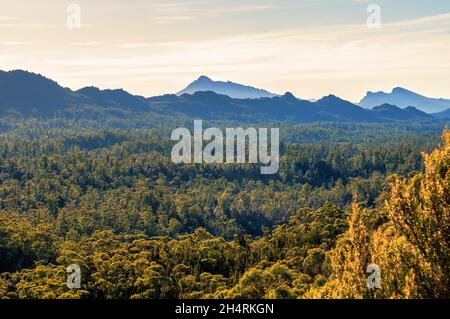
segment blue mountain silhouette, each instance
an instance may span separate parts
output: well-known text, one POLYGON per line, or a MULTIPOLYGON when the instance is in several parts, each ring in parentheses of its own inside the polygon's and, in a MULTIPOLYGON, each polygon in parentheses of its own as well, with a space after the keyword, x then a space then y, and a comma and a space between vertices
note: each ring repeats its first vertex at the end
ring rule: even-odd
POLYGON ((413 106, 422 111, 429 113, 434 113, 443 111, 450 108, 450 99, 440 99, 430 98, 400 87, 395 87, 391 93, 379 92, 367 92, 367 95, 360 101, 359 105, 366 108, 371 108, 385 104, 395 105, 402 108, 413 106))
MULTIPOLYGON (((119 109, 129 112, 150 112, 162 115, 178 117, 190 117, 215 120, 228 120, 244 122, 266 122, 283 121, 293 123, 306 123, 322 121, 365 122, 379 123, 388 121, 411 120, 429 120, 429 115, 413 107, 403 109, 393 105, 383 104, 371 110, 363 108, 333 95, 327 96, 315 102, 299 99, 289 92, 281 96, 273 96, 266 91, 255 89, 249 89, 262 94, 270 94, 266 97, 260 96, 256 98, 236 98, 210 91, 200 91, 189 94, 185 93, 180 95, 172 94, 148 98, 131 94, 121 89, 113 90, 101 90, 95 87, 86 87, 74 92, 41 75, 20 70, 6 72, 0 71, 0 117, 11 112, 19 113, 23 116, 49 117, 64 113, 66 109, 80 108, 86 106, 92 106, 112 113, 119 109)), ((231 87, 239 88, 247 92, 248 87, 233 83, 231 87)), ((204 81, 211 82, 205 78, 200 78, 200 82, 204 81)), ((79 112, 78 116, 83 116, 83 112, 79 112)), ((72 114, 68 112, 65 116, 72 114)))
POLYGON ((213 80, 206 76, 202 75, 198 79, 191 83, 184 89, 177 93, 177 95, 187 94, 191 94, 202 91, 211 91, 216 93, 225 95, 229 96, 233 98, 252 98, 273 97, 277 95, 262 89, 258 89, 253 87, 239 84, 232 82, 213 81, 213 80))

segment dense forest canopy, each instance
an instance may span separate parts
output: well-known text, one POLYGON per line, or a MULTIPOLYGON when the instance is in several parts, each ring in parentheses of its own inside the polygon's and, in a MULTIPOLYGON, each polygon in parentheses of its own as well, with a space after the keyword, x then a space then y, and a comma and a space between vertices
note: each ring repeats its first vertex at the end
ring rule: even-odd
MULTIPOLYGON (((118 115, 101 121, 82 119, 0 118, 0 153, 0 298, 378 298, 449 297, 449 281, 450 137, 447 130, 441 142, 442 123, 405 122, 400 124, 323 123, 281 126, 282 149, 279 174, 262 176, 257 165, 243 164, 237 165, 173 164, 170 159, 170 129, 179 125, 190 126, 188 119, 122 118, 118 115), (372 262, 380 266, 383 276, 382 288, 374 291, 366 287, 366 266, 372 262), (66 267, 74 263, 81 266, 83 283, 81 289, 69 289, 66 285, 66 267)), ((212 122, 208 125, 226 127, 234 122, 212 122)))

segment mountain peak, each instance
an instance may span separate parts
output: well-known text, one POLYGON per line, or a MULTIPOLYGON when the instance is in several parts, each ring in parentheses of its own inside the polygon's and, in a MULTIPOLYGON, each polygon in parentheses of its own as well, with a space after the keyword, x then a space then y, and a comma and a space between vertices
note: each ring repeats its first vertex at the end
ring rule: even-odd
POLYGON ((87 86, 82 88, 76 91, 79 93, 84 94, 100 93, 101 91, 100 89, 94 86, 87 86))
POLYGON ((31 114, 29 113, 51 115, 60 106, 65 106, 70 105, 73 101, 73 97, 70 90, 62 87, 56 82, 40 74, 30 72, 22 70, 7 71, 9 72, 0 71, 0 92, 2 92, 0 100, 0 110, 4 110, 9 108, 14 109, 24 114, 31 114))
POLYGON ((342 102, 346 103, 351 104, 351 102, 349 102, 335 95, 331 94, 327 95, 329 96, 325 96, 317 101, 318 104, 323 103, 321 104, 327 103, 325 104, 336 103, 342 103, 342 102))
POLYGON ((400 87, 396 87, 392 90, 391 94, 417 94, 413 92, 404 88, 400 87))
POLYGON ((298 100, 291 92, 287 92, 281 97, 284 99, 290 101, 296 101, 298 100))
POLYGON ((212 82, 211 78, 207 77, 209 76, 202 75, 194 82, 212 82))
POLYGON ((229 81, 226 82, 222 81, 215 81, 208 77, 202 74, 198 79, 191 83, 184 89, 177 93, 177 95, 189 94, 193 94, 200 91, 210 91, 214 92, 218 94, 226 95, 233 98, 253 98, 272 97, 277 96, 265 90, 252 87, 236 83, 229 81))
POLYGON ((1 77, 6 79, 6 78, 17 81, 26 81, 30 84, 32 83, 37 84, 41 84, 45 83, 50 86, 56 87, 60 87, 58 83, 57 82, 53 80, 48 78, 41 74, 28 71, 19 69, 15 69, 17 70, 5 71, 0 70, 0 75, 1 77))
POLYGON ((381 92, 370 92, 360 101, 359 105, 366 108, 372 108, 386 103, 397 106, 401 108, 405 108, 409 106, 415 106, 418 110, 429 113, 434 113, 445 110, 450 107, 450 100, 429 98, 427 97, 401 87, 396 87, 392 89, 391 93, 381 92))

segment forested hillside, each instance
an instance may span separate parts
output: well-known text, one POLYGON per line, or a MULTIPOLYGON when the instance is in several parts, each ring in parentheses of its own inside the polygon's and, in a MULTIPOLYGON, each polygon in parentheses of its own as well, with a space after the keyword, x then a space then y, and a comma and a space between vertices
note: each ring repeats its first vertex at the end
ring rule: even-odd
POLYGON ((133 121, 134 129, 122 130, 125 122, 103 123, 101 127, 94 127, 93 122, 47 121, 36 120, 1 121, 4 128, 0 141, 0 298, 374 298, 449 297, 450 135, 447 131, 442 142, 440 128, 410 125, 390 127, 390 135, 382 125, 337 124, 294 126, 283 126, 280 172, 276 175, 259 175, 259 165, 174 165, 170 159, 171 142, 165 128, 141 128, 133 121), (378 263, 382 272, 382 289, 369 290, 366 285, 366 268, 369 263, 378 263), (82 268, 82 289, 69 290, 66 285, 66 266, 76 263, 82 268))

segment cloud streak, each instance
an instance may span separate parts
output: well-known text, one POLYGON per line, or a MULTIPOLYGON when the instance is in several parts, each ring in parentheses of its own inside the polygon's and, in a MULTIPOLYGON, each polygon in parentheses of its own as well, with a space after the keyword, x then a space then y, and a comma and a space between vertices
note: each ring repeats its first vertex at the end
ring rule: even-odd
MULTIPOLYGON (((431 96, 445 96, 449 89, 450 60, 447 55, 450 50, 450 13, 382 24, 381 29, 368 29, 364 23, 343 25, 338 23, 318 26, 280 28, 272 31, 255 30, 229 27, 230 31, 219 33, 209 21, 205 22, 199 12, 207 12, 213 16, 212 10, 224 15, 236 9, 244 13, 248 10, 270 11, 273 5, 269 0, 259 5, 244 5, 238 8, 232 4, 226 5, 220 0, 217 5, 209 7, 198 1, 179 4, 163 3, 150 15, 142 14, 132 29, 109 29, 104 20, 94 20, 87 17, 85 21, 96 22, 89 30, 83 28, 79 31, 53 30, 50 37, 36 37, 37 31, 33 31, 34 38, 28 51, 21 48, 19 43, 30 41, 25 30, 17 36, 3 36, 2 54, 5 58, 1 61, 4 68, 23 68, 42 73, 74 88, 91 84, 109 88, 122 87, 132 92, 147 96, 177 91, 202 73, 223 80, 231 80, 265 88, 271 91, 281 93, 288 90, 304 98, 315 98, 331 93, 353 100, 358 100, 368 90, 388 90, 395 86, 404 86, 431 96)), ((140 2, 135 9, 136 14, 145 12, 149 7, 147 2, 140 2)), ((118 3, 114 10, 123 11, 122 4, 118 3)), ((223 18, 222 24, 231 21, 223 18)), ((214 17, 213 22, 221 20, 214 17)))

